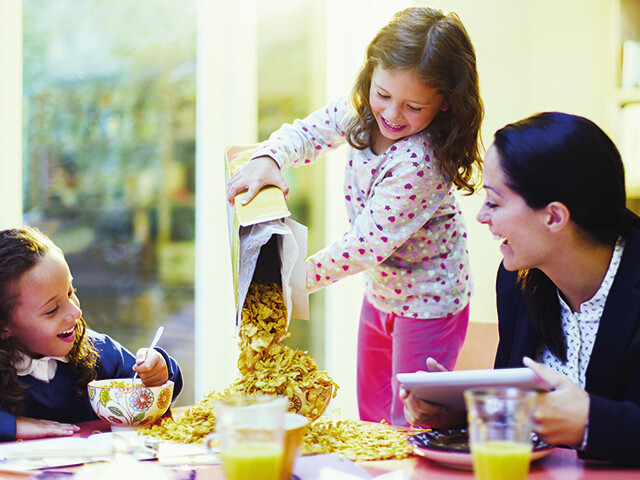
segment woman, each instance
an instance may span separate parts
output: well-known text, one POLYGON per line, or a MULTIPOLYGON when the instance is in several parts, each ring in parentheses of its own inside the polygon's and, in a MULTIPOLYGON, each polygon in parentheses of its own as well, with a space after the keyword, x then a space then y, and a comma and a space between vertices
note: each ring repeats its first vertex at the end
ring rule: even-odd
MULTIPOLYGON (((615 145, 599 127, 585 118, 561 113, 542 113, 500 129, 486 154, 484 168, 484 185, 486 200, 477 217, 501 242, 502 264, 499 268, 496 287, 500 339, 494 368, 518 367, 524 364, 535 371, 554 388, 541 396, 534 420, 534 430, 550 443, 576 447, 581 457, 625 463, 640 463, 640 349, 640 219, 627 209, 623 164, 615 145)), ((410 423, 423 423, 441 428, 465 421, 461 412, 450 412, 401 391, 405 406, 405 414, 410 423)), ((426 364, 429 370, 442 368, 430 359, 426 364)))

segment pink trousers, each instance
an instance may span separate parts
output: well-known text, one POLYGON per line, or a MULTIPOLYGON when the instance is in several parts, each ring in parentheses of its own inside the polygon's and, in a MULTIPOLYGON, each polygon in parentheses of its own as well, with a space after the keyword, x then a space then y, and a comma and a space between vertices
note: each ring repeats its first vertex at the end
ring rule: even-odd
POLYGON ((413 372, 426 369, 426 359, 431 356, 449 370, 453 369, 465 338, 469 317, 469 304, 457 314, 443 318, 415 319, 382 312, 373 307, 365 297, 361 309, 358 337, 357 368, 357 391, 360 420, 376 422, 383 420, 393 425, 408 425, 403 413, 403 404, 399 397, 399 385, 396 379, 396 373, 413 372))

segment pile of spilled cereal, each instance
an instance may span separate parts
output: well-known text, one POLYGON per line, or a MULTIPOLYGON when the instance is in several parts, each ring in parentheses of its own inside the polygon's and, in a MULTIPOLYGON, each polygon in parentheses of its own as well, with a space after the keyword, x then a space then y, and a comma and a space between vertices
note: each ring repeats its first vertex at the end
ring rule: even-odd
POLYGON ((239 336, 240 355, 238 361, 239 378, 222 392, 211 391, 190 407, 178 418, 166 417, 151 425, 138 429, 142 434, 180 443, 201 443, 205 436, 215 431, 214 401, 236 394, 269 394, 286 396, 289 400, 289 410, 304 415, 312 421, 303 440, 301 451, 303 455, 323 453, 340 453, 353 460, 369 460, 407 457, 411 452, 411 447, 406 438, 415 432, 394 429, 390 425, 348 420, 339 420, 321 417, 328 405, 330 398, 336 396, 338 386, 325 371, 319 369, 314 359, 305 352, 285 346, 280 342, 289 336, 287 329, 287 317, 281 287, 276 284, 253 283, 250 287, 242 311, 242 320, 239 336))

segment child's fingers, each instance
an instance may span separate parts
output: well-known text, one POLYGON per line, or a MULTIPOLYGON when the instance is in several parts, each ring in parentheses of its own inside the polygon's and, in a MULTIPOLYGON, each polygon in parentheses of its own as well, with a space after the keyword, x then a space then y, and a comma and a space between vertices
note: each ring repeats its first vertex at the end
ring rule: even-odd
POLYGON ((139 365, 133 367, 138 373, 141 379, 145 385, 150 386, 161 385, 167 381, 168 377, 168 370, 166 362, 163 356, 157 350, 150 350, 145 362, 139 365))
POLYGON ((136 355, 136 366, 139 366, 143 364, 150 354, 151 353, 148 348, 144 347, 146 348, 141 348, 137 350, 136 355))
POLYGON ((233 184, 229 184, 227 192, 227 198, 230 205, 233 206, 235 197, 244 190, 246 190, 246 187, 244 186, 233 184))
POLYGON ((252 184, 247 191, 242 198, 241 204, 246 205, 256 196, 259 191, 261 187, 262 186, 257 186, 254 184, 252 184))
POLYGON ((276 184, 277 187, 282 191, 284 195, 286 200, 288 200, 289 190, 288 184, 286 182, 282 176, 276 184))

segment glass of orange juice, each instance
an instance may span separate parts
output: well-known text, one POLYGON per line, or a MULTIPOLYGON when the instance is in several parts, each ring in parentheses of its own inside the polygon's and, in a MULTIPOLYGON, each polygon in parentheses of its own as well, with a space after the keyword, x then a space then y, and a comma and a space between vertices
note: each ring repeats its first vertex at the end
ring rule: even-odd
POLYGON ((471 449, 474 475, 477 480, 525 480, 528 474, 532 447, 531 433, 532 429, 532 416, 537 396, 536 392, 507 387, 503 388, 470 389, 465 391, 465 401, 468 413, 470 449, 471 449))
POLYGON ((247 396, 233 396, 216 402, 214 406, 216 418, 216 432, 219 444, 219 451, 226 480, 279 480, 283 458, 284 420, 288 402, 285 397, 264 395, 249 395, 247 396))

